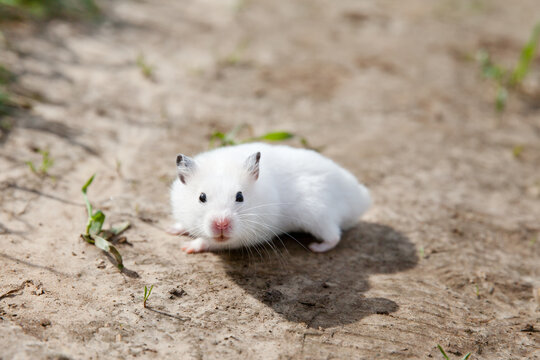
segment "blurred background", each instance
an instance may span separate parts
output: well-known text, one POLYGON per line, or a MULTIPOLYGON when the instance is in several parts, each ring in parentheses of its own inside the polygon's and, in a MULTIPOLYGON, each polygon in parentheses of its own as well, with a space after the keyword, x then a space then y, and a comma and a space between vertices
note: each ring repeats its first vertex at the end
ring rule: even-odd
MULTIPOLYGON (((194 342, 204 354, 220 349, 209 329, 226 337, 227 330, 246 341, 225 346, 221 356, 234 358, 239 353, 254 355, 278 343, 286 343, 277 356, 322 358, 330 353, 346 357, 360 354, 419 358, 440 355, 435 346, 439 341, 456 356, 472 351, 477 358, 534 358, 538 340, 540 193, 540 3, 536 0, 439 0, 381 1, 169 0, 0 0, 0 265, 13 271, 0 274, 0 285, 17 284, 28 277, 49 287, 49 304, 23 310, 31 295, 3 308, 5 334, 16 338, 8 352, 33 351, 19 346, 39 339, 39 349, 57 349, 67 330, 74 339, 64 352, 77 357, 77 342, 95 342, 92 355, 99 356, 101 341, 109 342, 114 354, 121 355, 129 348, 144 355, 145 334, 105 325, 121 313, 120 309, 92 311, 94 303, 108 296, 129 306, 143 284, 156 284, 155 298, 176 273, 192 298, 176 310, 197 313, 202 323, 191 325, 189 335, 172 340, 154 323, 144 325, 163 345, 152 347, 160 357, 167 353, 167 345, 195 356, 194 342), (270 319, 276 334, 272 336, 264 326, 220 322, 208 313, 201 314, 195 294, 205 297, 206 289, 198 280, 222 278, 217 260, 210 256, 178 259, 178 243, 162 234, 169 222, 168 187, 175 174, 174 160, 177 153, 195 154, 210 148, 257 140, 315 149, 346 167, 371 189, 376 203, 365 221, 390 227, 403 235, 408 264, 389 273, 369 264, 356 270, 374 275, 361 296, 386 297, 394 304, 389 309, 372 311, 370 326, 355 316, 354 321, 330 320, 331 326, 311 326, 317 338, 299 348, 296 340, 307 337, 293 310, 283 319, 261 303, 253 304, 249 297, 238 306, 270 319), (108 221, 130 220, 132 227, 126 236, 133 246, 117 245, 128 267, 140 275, 139 280, 119 276, 113 264, 78 238, 88 220, 80 188, 94 172, 97 176, 88 191, 93 205, 106 213, 108 221), (95 338, 56 315, 47 315, 54 325, 40 325, 43 309, 83 309, 95 316, 94 330, 106 328, 104 336, 95 338), (83 295, 55 280, 69 278, 92 295, 83 295), (199 269, 201 258, 208 264, 202 275, 189 269, 199 269), (368 340, 369 331, 381 331, 381 338, 368 340), (396 317, 391 321, 380 316, 381 311, 396 317), (108 281, 91 284, 97 275, 108 281), (324 329, 334 326, 331 338, 324 329)), ((374 252, 361 259, 386 264, 384 256, 374 252)), ((209 298, 205 309, 220 307, 224 298, 209 298)), ((88 325, 88 315, 77 314, 72 321, 88 325)), ((231 274, 224 282, 233 291, 236 278, 231 274)), ((346 257, 342 262, 359 264, 359 259, 346 257)), ((306 255, 313 265, 323 260, 306 255)), ((226 299, 238 302, 239 292, 226 299)), ((123 323, 136 321, 128 316, 123 323)))

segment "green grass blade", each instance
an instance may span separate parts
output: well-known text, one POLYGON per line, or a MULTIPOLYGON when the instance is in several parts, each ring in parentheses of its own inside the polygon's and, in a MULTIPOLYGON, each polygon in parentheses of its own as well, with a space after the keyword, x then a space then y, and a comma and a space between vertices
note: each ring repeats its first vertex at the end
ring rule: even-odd
POLYGON ((437 346, 439 350, 442 354, 446 360, 450 360, 449 358, 441 346, 438 344, 437 346))
POLYGON ((54 159, 50 157, 50 154, 48 150, 39 150, 39 152, 42 156, 42 162, 39 169, 42 174, 47 174, 47 173, 49 169, 54 163, 54 159))
POLYGON ((535 27, 527 44, 523 47, 519 61, 513 72, 511 82, 513 86, 520 84, 526 76, 529 70, 531 63, 535 56, 538 44, 540 40, 540 22, 535 27))
POLYGON ((94 235, 91 237, 93 238, 95 242, 95 246, 111 254, 115 259, 117 263, 117 267, 121 270, 122 270, 124 266, 123 267, 122 257, 116 248, 109 242, 100 236, 94 235))
POLYGON ((259 137, 258 139, 262 140, 275 141, 281 141, 289 139, 294 137, 294 134, 288 132, 282 131, 278 131, 280 132, 274 132, 268 133, 259 137))
POLYGON ((471 353, 467 353, 462 360, 467 360, 471 355, 471 353))
POLYGON ((81 190, 82 191, 87 210, 88 216, 89 217, 86 231, 87 235, 90 227, 91 218, 93 213, 93 209, 91 204, 88 199, 87 194, 87 190, 93 181, 95 176, 95 174, 94 173, 84 185, 81 190))
POLYGON ((225 135, 224 133, 217 131, 213 133, 212 133, 210 137, 210 148, 213 148, 216 141, 217 140, 219 140, 221 144, 219 145, 222 146, 224 145, 225 135))
POLYGON ((37 168, 36 170, 35 166, 32 161, 27 161, 25 162, 30 169, 34 174, 37 174, 37 168))
POLYGON ((225 138, 225 134, 221 132, 214 132, 211 136, 211 140, 214 139, 224 140, 225 138))
POLYGON ((81 190, 85 194, 87 193, 87 189, 92 183, 95 177, 95 174, 93 174, 87 181, 83 186, 81 190))
POLYGON ((143 306, 144 307, 146 308, 146 303, 148 299, 149 298, 152 291, 154 285, 153 285, 148 289, 146 285, 145 285, 144 289, 143 306))

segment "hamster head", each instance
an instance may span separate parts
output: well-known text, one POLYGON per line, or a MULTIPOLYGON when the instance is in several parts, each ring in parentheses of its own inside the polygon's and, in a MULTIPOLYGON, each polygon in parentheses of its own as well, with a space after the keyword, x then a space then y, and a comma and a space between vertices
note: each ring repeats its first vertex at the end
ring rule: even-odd
POLYGON ((252 230, 257 219, 253 217, 250 209, 258 205, 256 188, 259 175, 259 163, 262 155, 258 151, 247 158, 241 159, 203 158, 199 160, 195 160, 182 154, 177 155, 176 161, 178 177, 175 190, 172 195, 173 204, 176 203, 175 215, 190 234, 196 237, 202 237, 210 241, 216 247, 240 247, 248 244, 250 237, 257 236, 252 230))

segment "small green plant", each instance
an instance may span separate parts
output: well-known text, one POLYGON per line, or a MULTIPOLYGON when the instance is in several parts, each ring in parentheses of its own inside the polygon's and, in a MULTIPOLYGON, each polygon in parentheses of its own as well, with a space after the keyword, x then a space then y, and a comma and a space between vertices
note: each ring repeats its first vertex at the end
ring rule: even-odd
POLYGON ((245 58, 245 52, 248 46, 248 42, 244 40, 237 45, 234 50, 222 58, 218 60, 218 64, 222 66, 230 66, 232 67, 242 65, 246 65, 250 63, 245 58))
POLYGON ((152 79, 154 74, 154 67, 148 64, 143 54, 141 54, 137 57, 136 62, 136 64, 139 68, 144 77, 149 78, 147 79, 152 79))
POLYGON ((524 150, 524 146, 522 145, 515 145, 512 150, 512 153, 515 158, 520 158, 522 155, 524 150))
POLYGON ((144 287, 143 307, 145 308, 147 307, 146 304, 147 301, 150 296, 151 293, 153 289, 153 285, 148 289, 146 285, 144 287))
POLYGON ((54 162, 54 160, 50 155, 49 151, 47 150, 38 149, 38 151, 42 156, 41 164, 37 168, 35 165, 32 161, 27 161, 26 163, 34 174, 41 176, 49 176, 49 172, 48 174, 49 169, 53 166, 54 162))
POLYGON ((477 60, 480 65, 483 76, 494 81, 496 86, 495 105, 496 110, 500 112, 505 109, 510 90, 518 88, 523 82, 530 70, 531 64, 536 54, 538 44, 540 40, 540 23, 538 23, 533 30, 529 40, 522 49, 518 63, 513 69, 507 69, 493 62, 489 53, 484 50, 480 50, 476 56, 477 60))
MULTIPOLYGON (((210 139, 210 148, 230 146, 257 141, 266 141, 275 142, 288 140, 297 137, 296 135, 285 131, 279 131, 271 132, 258 136, 253 136, 253 131, 250 125, 244 124, 240 124, 227 133, 217 131, 211 134, 210 139), (249 131, 250 136, 246 139, 240 140, 238 137, 239 133, 246 129, 249 131)), ((306 138, 300 137, 300 143, 306 148, 307 148, 319 151, 320 150, 311 147, 306 138)))
POLYGON ((95 176, 95 173, 84 185, 81 190, 82 191, 88 214, 88 218, 85 233, 80 236, 86 241, 107 252, 113 256, 116 260, 118 269, 121 270, 124 268, 123 264, 122 257, 118 251, 109 240, 114 241, 121 234, 130 227, 130 222, 125 222, 117 225, 113 225, 110 230, 104 230, 103 225, 105 221, 105 214, 100 210, 94 210, 87 196, 87 190, 93 181, 95 176))
POLYGON ((101 13, 99 8, 96 4, 94 0, 0 0, 0 19, 21 20, 31 17, 39 19, 43 19, 56 17, 73 18, 98 18, 101 13))
MULTIPOLYGON (((441 346, 438 344, 437 346, 439 350, 443 356, 445 360, 450 360, 449 358, 441 346)), ((471 353, 467 353, 461 360, 467 360, 471 355, 471 353)))

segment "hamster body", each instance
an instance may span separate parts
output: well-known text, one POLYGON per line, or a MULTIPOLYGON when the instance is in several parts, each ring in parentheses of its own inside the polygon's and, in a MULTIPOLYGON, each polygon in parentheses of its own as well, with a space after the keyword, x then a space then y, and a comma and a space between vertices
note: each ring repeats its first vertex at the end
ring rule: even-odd
POLYGON ((175 224, 170 232, 176 234, 189 234, 196 238, 181 249, 189 253, 243 247, 267 242, 280 234, 296 231, 309 232, 320 241, 309 244, 311 251, 323 252, 334 248, 340 240, 341 232, 355 225, 359 218, 369 207, 371 203, 369 192, 352 174, 329 159, 312 150, 294 148, 282 145, 278 146, 261 143, 246 144, 215 149, 198 155, 193 159, 181 154, 177 156, 177 178, 171 186, 171 202, 175 224))

